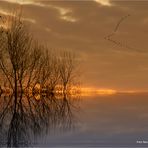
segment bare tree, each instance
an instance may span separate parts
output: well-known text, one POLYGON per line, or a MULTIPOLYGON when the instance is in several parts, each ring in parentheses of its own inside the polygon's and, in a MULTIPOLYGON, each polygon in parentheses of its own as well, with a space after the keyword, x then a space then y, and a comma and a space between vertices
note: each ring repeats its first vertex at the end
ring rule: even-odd
POLYGON ((6 24, 10 24, 9 25, 6 30, 2 28, 3 29, 1 37, 1 44, 4 46, 1 46, 0 51, 0 68, 2 72, 2 77, 7 79, 7 80, 13 91, 17 99, 17 94, 18 92, 22 92, 27 89, 31 86, 35 85, 36 82, 39 77, 40 73, 40 68, 41 68, 43 64, 41 61, 42 52, 42 48, 38 43, 33 40, 31 35, 29 32, 28 28, 27 28, 22 20, 21 16, 16 14, 12 16, 7 20, 10 21, 6 24))
POLYGON ((58 85, 60 77, 59 62, 59 60, 55 52, 51 51, 53 52, 50 52, 50 57, 48 57, 49 63, 49 64, 46 70, 48 69, 50 71, 50 75, 47 76, 49 77, 45 80, 47 81, 46 83, 46 87, 48 91, 53 93, 55 90, 56 85, 58 85))
POLYGON ((76 73, 77 64, 75 56, 72 52, 64 51, 59 55, 57 53, 50 50, 46 47, 44 45, 40 45, 38 42, 33 40, 32 36, 22 20, 21 15, 16 13, 15 15, 11 16, 8 20, 7 27, 1 27, 0 40, 1 47, 0 48, 0 68, 2 76, 6 81, 14 92, 15 98, 17 98, 19 92, 23 93, 24 91, 28 93, 30 89, 32 90, 39 83, 40 87, 42 93, 45 89, 47 93, 48 92, 54 92, 57 85, 61 85, 64 93, 66 92, 74 80, 76 73))
POLYGON ((19 86, 22 92, 23 86, 24 76, 26 73, 28 69, 30 58, 29 56, 30 54, 32 39, 29 33, 25 27, 21 20, 21 17, 16 15, 9 18, 8 23, 9 25, 7 29, 3 34, 5 34, 1 37, 5 38, 2 40, 5 40, 5 44, 2 46, 1 51, 0 66, 4 76, 7 78, 11 87, 15 93, 16 97, 17 97, 18 88, 19 86))
MULTIPOLYGON (((27 28, 21 18, 21 15, 17 14, 9 17, 8 22, 6 27, 1 26, 0 39, 0 73, 2 77, 7 83, 13 91, 12 96, 6 101, 4 106, 0 114, 0 125, 6 121, 9 119, 9 125, 7 128, 7 144, 9 147, 18 146, 21 139, 28 141, 29 135, 30 137, 30 132, 36 134, 36 133, 40 134, 42 130, 48 130, 49 126, 53 125, 52 126, 64 124, 64 128, 71 127, 73 114, 71 109, 72 105, 66 95, 70 86, 74 80, 76 72, 77 64, 75 56, 72 52, 65 51, 58 55, 54 52, 46 48, 45 46, 38 44, 38 42, 33 40, 33 39, 27 28), (31 92, 38 83, 42 92, 37 95, 41 98, 37 100, 35 97, 36 94, 31 96, 25 95, 31 90, 31 92), (55 91, 57 85, 61 85, 63 89, 64 94, 62 99, 57 99, 53 93, 50 93, 55 91), (44 89, 47 91, 45 94, 42 93, 44 89), (26 97, 23 96, 23 92, 26 97), (8 118, 5 117, 8 116, 8 118)), ((0 126, 0 130, 4 128, 0 126)))
POLYGON ((68 92, 68 86, 70 86, 70 85, 74 79, 76 75, 75 71, 77 67, 77 64, 75 56, 72 52, 66 51, 65 51, 61 53, 59 61, 59 67, 60 75, 60 79, 63 87, 63 91, 65 94, 67 90, 68 92))

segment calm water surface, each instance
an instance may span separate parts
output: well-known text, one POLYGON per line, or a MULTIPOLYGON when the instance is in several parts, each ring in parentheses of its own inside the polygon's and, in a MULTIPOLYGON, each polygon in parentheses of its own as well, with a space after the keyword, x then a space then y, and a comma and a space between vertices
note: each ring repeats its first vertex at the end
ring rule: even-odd
MULTIPOLYGON (((9 141, 13 146, 15 139, 15 135, 19 143, 18 146, 23 146, 25 141, 28 144, 24 146, 47 147, 108 147, 106 146, 115 147, 148 147, 148 94, 145 93, 141 94, 119 94, 104 96, 95 95, 91 96, 87 96, 79 98, 61 98, 56 99, 48 98, 42 98, 39 100, 29 101, 32 103, 31 108, 33 108, 32 112, 28 109, 28 105, 25 98, 22 104, 18 106, 17 110, 18 110, 13 119, 10 114, 13 110, 13 102, 11 103, 11 107, 9 107, 8 115, 0 125, 0 138, 7 143, 9 137, 9 141), (25 106, 23 113, 22 110, 22 106, 25 106), (8 137, 8 128, 10 133, 8 137), (7 119, 11 119, 10 121, 7 119)), ((1 102, 2 111, 4 107, 8 102, 5 96, 1 102)))
POLYGON ((46 145, 55 147, 57 146, 62 147, 68 147, 72 146, 77 147, 103 147, 107 146, 118 147, 148 147, 148 102, 148 94, 115 94, 117 95, 101 96, 95 96, 83 97, 79 105, 80 110, 75 115, 77 120, 75 130, 68 132, 61 133, 57 134, 52 134, 48 136, 46 145))

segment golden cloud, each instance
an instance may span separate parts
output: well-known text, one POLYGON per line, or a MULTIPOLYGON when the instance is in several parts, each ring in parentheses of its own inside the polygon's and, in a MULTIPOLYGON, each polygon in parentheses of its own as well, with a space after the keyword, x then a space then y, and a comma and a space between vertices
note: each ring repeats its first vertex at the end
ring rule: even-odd
POLYGON ((104 6, 111 6, 110 0, 93 0, 96 2, 104 6))

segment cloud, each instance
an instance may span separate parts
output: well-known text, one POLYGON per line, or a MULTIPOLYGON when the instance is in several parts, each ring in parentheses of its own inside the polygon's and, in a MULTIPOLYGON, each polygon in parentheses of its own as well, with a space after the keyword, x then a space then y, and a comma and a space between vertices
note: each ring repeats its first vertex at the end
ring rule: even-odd
POLYGON ((76 22, 77 20, 77 19, 71 16, 70 17, 70 13, 72 13, 72 10, 71 9, 67 9, 62 7, 52 5, 48 5, 49 8, 52 8, 58 11, 60 15, 60 19, 71 22, 76 22))
POLYGON ((34 4, 34 1, 32 0, 24 0, 26 1, 22 0, 3 0, 1 1, 6 1, 10 3, 14 3, 23 4, 34 4))
MULTIPOLYGON (((0 14, 4 16, 13 16, 13 14, 7 11, 5 11, 0 9, 0 14)), ((37 22, 33 19, 25 17, 23 17, 22 20, 25 21, 32 23, 36 23, 37 22)))
POLYGON ((104 6, 111 6, 110 0, 93 0, 96 2, 104 6))
POLYGON ((10 13, 0 9, 0 14, 8 16, 6 15, 10 15, 10 13))
POLYGON ((72 10, 57 6, 48 4, 45 4, 40 1, 30 0, 4 0, 10 3, 18 4, 26 6, 24 5, 32 5, 40 7, 43 7, 51 9, 56 9, 54 10, 58 11, 59 15, 59 18, 62 20, 64 20, 68 22, 75 22, 79 19, 77 19, 70 15, 72 12, 72 10))

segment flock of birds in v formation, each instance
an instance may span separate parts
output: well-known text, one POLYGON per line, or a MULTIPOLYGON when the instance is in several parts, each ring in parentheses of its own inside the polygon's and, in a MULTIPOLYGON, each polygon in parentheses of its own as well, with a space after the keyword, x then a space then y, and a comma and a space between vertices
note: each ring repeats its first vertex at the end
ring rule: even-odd
POLYGON ((122 48, 127 49, 131 51, 139 52, 143 52, 139 49, 137 49, 131 46, 130 46, 124 42, 119 41, 113 38, 113 36, 114 38, 117 33, 121 24, 129 17, 132 15, 129 14, 125 16, 124 16, 119 20, 114 29, 112 33, 107 35, 107 36, 104 37, 104 39, 122 48))

